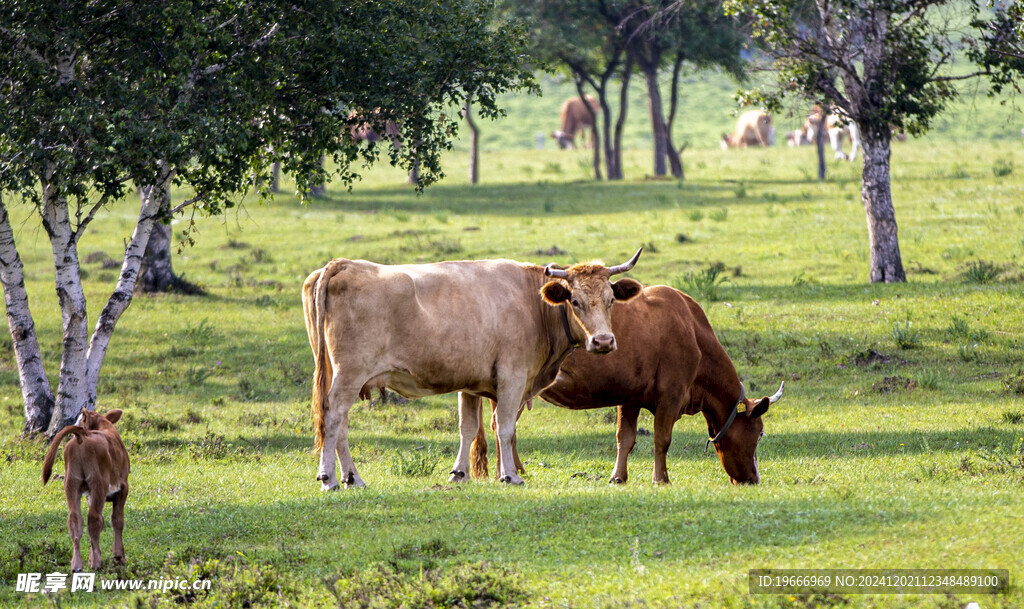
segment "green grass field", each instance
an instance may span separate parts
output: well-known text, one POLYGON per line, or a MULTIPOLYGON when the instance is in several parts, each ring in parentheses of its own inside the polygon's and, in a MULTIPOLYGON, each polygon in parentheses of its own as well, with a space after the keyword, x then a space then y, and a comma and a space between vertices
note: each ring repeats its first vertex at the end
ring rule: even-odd
MULTIPOLYGON (((465 155, 458 149, 447 157, 448 180, 416 196, 396 169, 377 167, 350 191, 335 187, 308 208, 286 195, 199 224, 198 244, 177 256, 176 270, 209 289, 208 297, 138 296, 117 328, 100 382, 100 409, 124 408, 120 429, 133 459, 126 532, 127 568, 110 564, 110 528, 103 532, 104 578, 212 578, 210 594, 63 591, 56 600, 14 592, 17 573, 67 571, 71 553, 62 488, 39 480, 44 444, 17 439, 23 418, 10 339, 0 340, 0 606, 161 606, 193 601, 205 606, 480 607, 962 607, 971 600, 988 607, 1022 607, 1024 508, 1024 147, 1016 137, 989 141, 1002 119, 894 147, 893 189, 908 284, 869 285, 866 225, 859 195, 859 164, 830 163, 830 180, 817 183, 812 149, 719 151, 716 142, 687 149, 685 182, 642 180, 651 163, 637 127, 627 161, 627 182, 590 183, 587 151, 515 150, 509 140, 494 140, 482 157, 482 185, 466 185, 465 155), (445 482, 458 443, 454 394, 397 404, 359 403, 352 411, 351 444, 367 489, 324 494, 319 489, 308 413, 312 362, 303 324, 298 289, 308 273, 337 255, 392 263, 496 257, 533 261, 623 260, 642 244, 646 251, 631 275, 646 284, 673 284, 698 297, 752 394, 769 394, 785 379, 786 397, 768 412, 759 453, 763 484, 733 488, 714 455, 703 453, 706 426, 699 416, 679 421, 669 456, 672 486, 651 486, 652 438, 640 436, 626 487, 608 487, 614 456, 614 412, 570 412, 541 403, 519 421, 519 448, 528 470, 524 489, 482 480, 455 487, 445 482), (747 571, 756 568, 1008 568, 1012 587, 1006 595, 748 595, 747 571), (712 265, 724 269, 716 291, 691 279, 712 265)), ((18 208, 15 223, 34 315, 52 381, 60 362, 60 326, 47 239, 37 221, 18 208)), ((133 199, 114 206, 81 241, 92 320, 116 279, 97 252, 117 257, 138 213, 133 199)), ((489 133, 526 133, 521 148, 533 147, 538 124, 484 124, 489 133)), ((557 111, 557 90, 543 99, 557 111)), ((711 138, 722 128, 700 123, 711 138)))

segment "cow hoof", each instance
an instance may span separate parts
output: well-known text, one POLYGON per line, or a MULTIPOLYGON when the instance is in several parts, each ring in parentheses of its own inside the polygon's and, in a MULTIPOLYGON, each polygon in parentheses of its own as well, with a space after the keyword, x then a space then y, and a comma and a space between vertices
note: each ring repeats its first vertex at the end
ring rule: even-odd
POLYGON ((76 568, 78 569, 72 569, 71 573, 82 573, 84 569, 80 568, 76 568))
POLYGON ((450 473, 449 482, 463 482, 467 480, 467 477, 465 472, 457 470, 452 470, 450 473))
POLYGON ((345 488, 365 488, 365 482, 357 475, 353 473, 350 473, 345 482, 345 488))
POLYGON ((338 484, 331 485, 327 481, 323 481, 322 484, 321 490, 325 492, 336 491, 340 488, 338 484))
POLYGON ((506 484, 519 486, 524 484, 524 482, 521 478, 517 476, 513 477, 509 475, 507 475, 500 478, 501 482, 506 484))
POLYGON ((612 477, 609 482, 609 484, 611 484, 620 485, 625 484, 625 480, 619 477, 612 477))

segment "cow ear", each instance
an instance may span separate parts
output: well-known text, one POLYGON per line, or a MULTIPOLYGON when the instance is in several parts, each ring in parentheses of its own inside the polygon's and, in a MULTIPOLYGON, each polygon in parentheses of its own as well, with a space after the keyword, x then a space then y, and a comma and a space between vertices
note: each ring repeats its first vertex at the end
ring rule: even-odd
POLYGON ((611 284, 613 292, 614 298, 619 301, 628 301, 635 297, 641 292, 643 288, 642 284, 634 279, 628 278, 623 278, 611 284))
POLYGON ((106 413, 105 418, 111 423, 117 423, 121 419, 123 412, 121 409, 113 409, 106 413))
POLYGON ((771 402, 769 397, 764 397, 755 404, 752 409, 748 406, 747 414, 749 418, 753 419, 762 416, 768 409, 771 402))
POLYGON ((548 281, 541 289, 541 294, 544 301, 551 305, 558 305, 571 299, 571 292, 561 281, 548 281))

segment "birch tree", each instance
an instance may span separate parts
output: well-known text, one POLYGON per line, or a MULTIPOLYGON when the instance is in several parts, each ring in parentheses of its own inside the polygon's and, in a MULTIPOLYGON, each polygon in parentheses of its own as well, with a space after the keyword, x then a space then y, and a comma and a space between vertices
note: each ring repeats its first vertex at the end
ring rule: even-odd
POLYGON ((25 406, 25 433, 60 430, 85 408, 94 409, 102 364, 118 320, 130 304, 141 261, 154 225, 175 214, 188 213, 191 221, 235 206, 238 195, 258 184, 269 185, 272 162, 278 161, 296 178, 301 193, 330 178, 319 162, 325 155, 334 161, 334 176, 347 184, 359 178, 353 166, 379 161, 384 147, 361 147, 349 137, 350 109, 381 108, 402 127, 387 149, 389 161, 407 168, 419 165, 421 187, 441 178, 440 156, 458 130, 458 115, 444 110, 462 105, 471 90, 481 116, 497 116, 496 94, 533 82, 517 62, 525 33, 516 24, 493 24, 487 2, 445 3, 397 0, 384 5, 372 2, 294 0, 137 2, 106 0, 77 3, 37 0, 8 0, 0 8, 0 166, 0 273, 25 406), (56 392, 52 391, 41 357, 8 208, 19 204, 30 205, 51 243, 56 291, 62 315, 61 362, 56 392), (76 245, 92 221, 110 205, 125 198, 132 184, 139 185, 140 214, 127 243, 117 283, 90 331, 76 245), (170 209, 161 203, 171 182, 194 194, 170 209))

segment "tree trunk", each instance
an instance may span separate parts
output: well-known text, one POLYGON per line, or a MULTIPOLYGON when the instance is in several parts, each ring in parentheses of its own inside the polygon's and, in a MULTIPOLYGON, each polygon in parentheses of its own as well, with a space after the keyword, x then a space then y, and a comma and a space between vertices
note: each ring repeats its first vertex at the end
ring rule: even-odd
POLYGON ((578 73, 574 73, 577 92, 585 110, 591 116, 591 145, 593 150, 592 161, 593 171, 594 169, 595 180, 602 181, 601 164, 601 146, 599 132, 597 128, 597 117, 595 112, 586 99, 586 94, 583 86, 584 82, 583 77, 578 73))
POLYGON ((274 162, 272 165, 272 175, 270 187, 270 192, 275 193, 280 192, 280 178, 281 162, 274 162))
POLYGON ((680 180, 684 179, 683 167, 681 161, 680 153, 676 148, 672 138, 672 130, 678 106, 678 86, 683 58, 682 54, 677 54, 674 62, 672 79, 671 84, 669 116, 665 126, 666 142, 666 149, 672 176, 680 180))
MULTIPOLYGON (((326 187, 325 182, 321 180, 316 184, 311 187, 309 191, 309 196, 312 198, 319 198, 325 195, 326 191, 326 187)), ((322 156, 319 161, 322 170, 324 166, 324 159, 322 156)))
POLYGON ((641 64, 641 68, 644 74, 648 92, 649 107, 654 143, 654 175, 659 177, 667 175, 666 159, 667 153, 667 141, 663 107, 657 76, 657 62, 641 64))
POLYGON ((862 197, 866 213, 870 247, 870 282, 906 282, 906 277, 900 254, 896 222, 890 187, 890 152, 891 134, 884 124, 880 130, 871 125, 861 125, 861 143, 863 148, 862 197))
POLYGON ((3 286, 7 316, 17 363, 25 415, 24 436, 45 431, 52 415, 55 401, 43 364, 25 289, 22 263, 18 254, 10 221, 5 205, 0 198, 0 280, 3 286))
POLYGON ((55 285, 62 316, 62 357, 54 410, 47 430, 47 436, 53 436, 64 427, 73 423, 88 401, 87 373, 88 327, 86 301, 82 287, 77 247, 77 238, 71 227, 67 201, 60 196, 59 189, 54 182, 54 173, 52 169, 46 169, 41 177, 43 195, 42 224, 50 240, 55 267, 55 285))
POLYGON ((139 218, 132 236, 125 251, 124 258, 116 287, 99 316, 90 341, 87 358, 87 408, 94 410, 96 406, 99 374, 111 336, 120 317, 130 304, 137 281, 140 275, 144 256, 144 252, 148 252, 148 243, 156 226, 165 226, 160 220, 165 214, 164 206, 168 204, 166 197, 173 170, 160 161, 161 172, 160 183, 140 190, 141 196, 141 205, 139 218))
POLYGON ((615 166, 617 170, 617 175, 616 179, 624 179, 624 168, 622 158, 622 140, 629 102, 629 88, 631 79, 633 64, 632 56, 628 55, 627 56, 623 71, 619 103, 619 112, 615 127, 614 142, 615 166))
POLYGON ((479 180, 479 130, 471 115, 472 95, 467 97, 466 104, 463 109, 463 114, 469 127, 471 134, 469 156, 469 180, 471 184, 477 184, 479 180))
POLYGON ((821 119, 815 136, 815 140, 817 152, 818 170, 818 179, 822 181, 826 179, 825 147, 828 113, 828 103, 823 103, 819 106, 822 108, 821 119))

